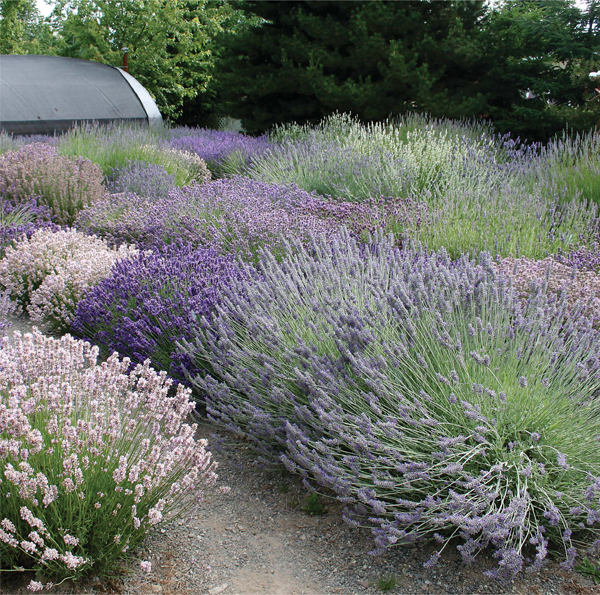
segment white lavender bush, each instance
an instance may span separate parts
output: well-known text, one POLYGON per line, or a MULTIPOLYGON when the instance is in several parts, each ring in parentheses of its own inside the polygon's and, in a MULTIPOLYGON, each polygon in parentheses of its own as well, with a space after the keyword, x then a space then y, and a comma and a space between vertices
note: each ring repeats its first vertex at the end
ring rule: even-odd
POLYGON ((486 125, 439 120, 414 114, 400 118, 365 124, 347 114, 334 114, 315 126, 283 125, 271 133, 271 146, 252 157, 244 173, 252 178, 273 183, 296 183, 300 188, 341 199, 359 201, 380 196, 415 197, 425 189, 434 190, 436 196, 449 188, 456 190, 483 189, 496 174, 493 161, 496 145, 492 131, 486 125))
POLYGON ((30 238, 24 237, 13 246, 7 247, 4 258, 0 262, 0 287, 8 292, 20 311, 26 309, 32 320, 46 325, 50 330, 58 332, 67 330, 74 316, 77 305, 89 289, 101 280, 108 277, 114 264, 138 253, 137 249, 126 245, 111 249, 104 240, 94 236, 89 236, 75 230, 64 230, 54 231, 41 229, 35 232, 30 238))
POLYGON ((408 246, 398 251, 391 236, 362 247, 345 234, 331 244, 319 239, 307 248, 294 246, 295 255, 278 262, 268 251, 262 255, 261 276, 233 282, 212 320, 201 320, 195 344, 184 343, 181 348, 201 362, 209 362, 215 374, 193 380, 205 396, 210 417, 229 429, 247 436, 264 456, 278 456, 290 470, 334 492, 346 505, 349 522, 373 527, 377 551, 404 540, 434 538, 443 550, 453 537, 465 561, 471 561, 482 550, 490 548, 498 560, 497 577, 510 576, 526 566, 539 567, 552 547, 569 567, 580 548, 600 544, 600 343, 590 321, 563 303, 538 292, 524 306, 505 281, 496 276, 489 255, 477 263, 465 257, 453 263, 444 251, 430 252, 408 246))
MULTIPOLYGON (((170 393, 171 382, 164 373, 157 374, 147 362, 131 371, 129 359, 120 360, 115 354, 102 364, 97 363, 98 348, 67 335, 59 339, 45 337, 37 332, 23 336, 16 332, 14 342, 0 350, 0 551, 0 570, 17 572, 32 568, 53 581, 109 572, 161 522, 186 514, 201 498, 203 489, 216 481, 215 465, 204 440, 194 440, 195 427, 184 422, 194 406, 189 399, 189 390, 180 385, 174 394, 170 393)), ((31 581, 29 588, 36 591, 42 587, 41 581, 31 581)))

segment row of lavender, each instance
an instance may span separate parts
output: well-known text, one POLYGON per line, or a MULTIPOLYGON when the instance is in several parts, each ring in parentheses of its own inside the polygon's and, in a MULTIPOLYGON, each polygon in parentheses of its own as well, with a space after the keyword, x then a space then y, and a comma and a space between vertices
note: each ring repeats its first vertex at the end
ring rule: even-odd
MULTIPOLYGON (((401 124, 366 127, 340 116, 315 129, 292 127, 275 131, 268 139, 248 139, 240 135, 181 129, 163 133, 154 144, 140 142, 141 132, 90 130, 13 149, 0 158, 7 240, 25 232, 27 237, 8 247, 0 266, 0 280, 17 306, 58 333, 67 330, 140 363, 146 360, 194 389, 213 420, 250 439, 263 455, 281 460, 311 486, 329 490, 347 505, 347 521, 373 527, 377 551, 407 540, 436 538, 442 551, 454 536, 466 561, 489 547, 498 559, 497 577, 511 576, 525 565, 541 566, 553 547, 570 567, 583 550, 600 546, 599 361, 594 299, 597 292, 596 212, 592 200, 596 137, 545 147, 525 148, 463 124, 408 119, 401 124), (215 181, 197 158, 205 158, 215 181), (483 250, 506 257, 492 260, 483 250)), ((11 546, 7 527, 1 556, 49 565, 39 545, 11 546)), ((77 543, 81 570, 124 553, 122 547, 90 555, 91 538, 77 543)), ((128 444, 135 454, 124 464, 139 465, 140 449, 128 444)), ((13 446, 11 464, 29 457, 13 446)), ((62 559, 61 573, 77 570, 62 559)))

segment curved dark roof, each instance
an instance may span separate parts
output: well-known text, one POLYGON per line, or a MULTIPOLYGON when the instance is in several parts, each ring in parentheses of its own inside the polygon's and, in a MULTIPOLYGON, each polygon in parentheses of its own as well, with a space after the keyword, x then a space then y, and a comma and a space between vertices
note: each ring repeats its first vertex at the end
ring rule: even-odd
POLYGON ((145 122, 152 124, 162 121, 159 110, 148 92, 136 79, 118 68, 92 61, 52 56, 34 55, 0 55, 0 128, 15 134, 45 134, 66 131, 75 124, 96 121, 103 123, 118 121, 145 122))

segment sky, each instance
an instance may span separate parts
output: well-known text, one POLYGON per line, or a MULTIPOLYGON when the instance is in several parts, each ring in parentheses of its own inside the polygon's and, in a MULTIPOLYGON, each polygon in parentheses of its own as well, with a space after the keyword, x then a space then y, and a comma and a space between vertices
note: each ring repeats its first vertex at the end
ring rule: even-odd
POLYGON ((44 16, 48 16, 51 12, 53 7, 50 5, 46 4, 44 0, 36 0, 37 6, 40 13, 44 16))

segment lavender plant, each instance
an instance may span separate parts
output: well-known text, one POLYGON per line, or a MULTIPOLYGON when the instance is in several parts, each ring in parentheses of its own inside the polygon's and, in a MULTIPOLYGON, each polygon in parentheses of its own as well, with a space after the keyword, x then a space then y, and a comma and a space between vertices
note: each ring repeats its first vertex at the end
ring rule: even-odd
POLYGON ((582 245, 577 248, 570 246, 568 250, 558 252, 554 257, 558 262, 578 270, 587 271, 600 272, 600 244, 593 242, 588 246, 582 245))
POLYGON ((259 155, 270 145, 267 138, 263 136, 255 138, 244 135, 238 132, 188 128, 178 128, 171 131, 172 139, 171 144, 173 148, 196 154, 205 162, 213 174, 218 177, 244 174, 250 161, 254 156, 259 155))
POLYGON ((86 126, 74 128, 59 139, 58 149, 61 154, 86 157, 101 167, 104 175, 108 177, 115 168, 125 167, 128 161, 136 161, 162 166, 170 175, 175 176, 176 186, 183 186, 193 181, 202 182, 210 175, 203 161, 192 153, 171 149, 166 130, 143 127, 120 125, 118 126, 86 126))
POLYGON ((530 294, 541 290, 557 294, 564 294, 563 297, 570 309, 577 308, 593 321, 595 326, 600 325, 600 275, 594 271, 578 269, 559 262, 552 256, 539 261, 523 258, 506 258, 499 261, 494 265, 499 274, 511 279, 515 290, 522 299, 527 299, 530 294))
POLYGON ((399 251, 392 237, 381 237, 362 247, 344 232, 331 243, 318 238, 306 249, 296 243, 293 256, 278 262, 268 250, 262 254, 259 277, 236 281, 225 291, 214 318, 198 320, 196 341, 181 343, 183 352, 210 363, 214 373, 192 379, 205 396, 210 419, 248 438, 262 455, 280 458, 289 470, 334 492, 347 507, 347 522, 372 526, 377 552, 404 540, 437 539, 442 551, 453 539, 466 562, 485 550, 492 550, 499 563, 493 574, 500 578, 519 572, 526 564, 538 569, 552 548, 570 568, 581 548, 600 545, 600 459, 599 342, 588 318, 566 310, 566 303, 537 292, 524 307, 505 280, 496 276, 490 257, 482 253, 479 263, 464 257, 453 263, 445 251, 431 252, 410 245, 399 251))
POLYGON ((592 242, 599 232, 598 209, 596 205, 588 205, 583 201, 563 195, 550 196, 539 187, 530 193, 515 185, 509 179, 497 185, 476 190, 448 191, 443 195, 437 195, 427 190, 420 194, 420 199, 429 205, 431 214, 428 224, 415 231, 408 229, 409 235, 433 249, 446 248, 455 259, 465 253, 478 254, 481 250, 505 257, 521 257, 540 259, 550 254, 568 251, 572 244, 592 242))
POLYGON ((600 161, 599 157, 600 143, 600 136, 595 130, 587 134, 574 136, 565 134, 550 141, 547 145, 539 147, 539 155, 538 166, 532 169, 531 174, 541 185, 554 189, 565 189, 572 196, 579 195, 587 201, 600 205, 600 161))
POLYGON ((174 176, 168 174, 163 166, 128 160, 124 167, 118 167, 112 170, 107 187, 111 193, 118 193, 135 194, 139 196, 156 199, 166 197, 171 190, 175 189, 176 185, 174 176))
POLYGON ((0 287, 8 292, 21 313, 25 308, 32 320, 42 323, 51 331, 60 332, 68 329, 78 303, 92 286, 108 276, 113 265, 122 260, 135 255, 139 251, 125 244, 117 249, 110 248, 101 238, 85 235, 75 230, 38 230, 29 238, 25 237, 6 249, 5 256, 0 262, 0 287))
POLYGON ((0 295, 0 349, 2 346, 5 338, 4 336, 7 329, 11 326, 10 317, 15 314, 15 305, 12 301, 8 292, 2 292, 0 295))
POLYGON ((18 148, 15 142, 13 135, 8 134, 5 130, 0 130, 0 155, 8 151, 17 150, 18 148))
POLYGON ((358 201, 380 196, 413 196, 427 188, 440 194, 446 188, 480 188, 486 183, 482 177, 489 177, 495 169, 487 167, 487 161, 493 160, 496 143, 489 129, 479 125, 436 120, 414 115, 399 119, 365 125, 345 114, 337 114, 324 120, 316 127, 283 126, 271 134, 272 146, 252 158, 247 176, 274 183, 295 183, 303 189, 342 199, 358 201), (471 167, 465 168, 463 162, 467 156, 471 167))
POLYGON ((25 204, 16 204, 12 201, 4 200, 0 202, 0 256, 4 255, 5 247, 15 241, 24 236, 30 237, 33 233, 39 229, 50 229, 57 230, 61 227, 51 221, 52 214, 47 206, 38 207, 35 200, 25 204))
POLYGON ((78 229, 104 236, 115 243, 124 242, 136 243, 140 248, 159 248, 163 245, 181 240, 196 247, 210 246, 223 253, 236 253, 252 259, 260 246, 267 245, 281 249, 283 237, 287 235, 305 238, 312 232, 332 233, 340 225, 332 219, 323 219, 312 212, 314 196, 295 187, 261 183, 240 176, 177 189, 164 199, 156 200, 131 195, 115 196, 83 212, 75 224, 78 229))
POLYGON ((303 189, 339 200, 361 202, 381 196, 401 197, 414 203, 426 203, 430 216, 427 222, 415 228, 405 224, 395 225, 393 217, 386 216, 387 228, 400 235, 404 230, 434 250, 444 246, 456 258, 467 251, 473 254, 484 251, 505 256, 539 258, 568 249, 569 244, 593 241, 598 235, 598 206, 588 204, 578 186, 567 182, 565 176, 570 170, 567 165, 563 175, 558 173, 560 162, 571 163, 574 158, 585 171, 591 172, 597 165, 590 142, 579 139, 568 145, 556 142, 545 147, 523 145, 518 139, 495 137, 489 128, 466 122, 439 121, 414 115, 402 119, 364 125, 346 115, 338 114, 325 120, 315 127, 283 126, 270 134, 271 146, 251 159, 247 174, 254 179, 277 183, 293 182, 303 189))
POLYGON ((148 357, 155 368, 167 371, 171 377, 183 382, 188 374, 199 374, 205 369, 177 350, 176 341, 193 338, 197 315, 209 317, 219 300, 222 289, 243 273, 231 258, 219 255, 214 249, 193 247, 176 243, 155 252, 145 252, 115 265, 109 277, 91 289, 77 307, 71 330, 77 335, 103 347, 110 353, 116 351, 131 358, 135 362, 143 363, 148 357))
POLYGON ((17 151, 10 151, 0 156, 0 198, 4 201, 11 201, 16 204, 36 201, 38 206, 47 206, 51 211, 54 221, 59 224, 71 224, 80 210, 106 196, 106 190, 102 183, 102 171, 88 160, 80 157, 72 158, 58 155, 56 149, 45 143, 34 143, 25 146, 17 151))
MULTIPOLYGON (((97 364, 98 348, 67 335, 59 339, 48 338, 37 332, 25 335, 15 334, 14 342, 0 350, 0 496, 0 570, 10 572, 35 569, 54 582, 78 578, 93 573, 100 576, 110 571, 163 522, 183 516, 200 501, 204 487, 214 484, 216 466, 206 448, 206 440, 194 440, 195 428, 184 421, 195 405, 189 400, 189 391, 180 385, 174 395, 169 396, 170 381, 164 373, 158 374, 146 363, 129 372, 130 362, 113 355, 104 363, 97 364)), ((32 581, 28 587, 34 591, 42 588, 40 581, 32 581)))

